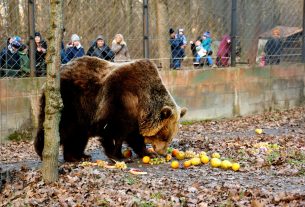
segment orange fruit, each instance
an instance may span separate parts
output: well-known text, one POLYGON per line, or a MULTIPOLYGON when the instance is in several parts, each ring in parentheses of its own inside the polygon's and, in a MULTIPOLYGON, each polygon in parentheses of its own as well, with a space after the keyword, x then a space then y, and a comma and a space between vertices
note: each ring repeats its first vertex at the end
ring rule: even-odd
POLYGON ((198 165, 202 164, 201 163, 201 162, 200 158, 196 157, 191 159, 191 164, 195 166, 198 165))
POLYGON ((221 157, 219 153, 216 152, 212 154, 212 158, 218 158, 219 159, 221 157))
POLYGON ((172 161, 171 166, 173 169, 178 169, 179 167, 179 162, 177 161, 172 161))
POLYGON ((142 159, 142 161, 144 164, 148 164, 150 161, 150 157, 148 156, 144 156, 142 159))
POLYGON ((179 152, 179 150, 177 149, 173 149, 172 152, 172 156, 175 157, 176 157, 176 156, 179 152))
POLYGON ((187 168, 191 166, 192 165, 191 160, 188 160, 183 163, 184 168, 187 168))
POLYGON ((209 157, 205 155, 203 156, 201 156, 200 159, 202 163, 207 164, 209 161, 209 157))
POLYGON ((239 163, 233 163, 232 166, 232 170, 237 171, 241 168, 240 167, 239 163))
POLYGON ((127 149, 123 151, 123 154, 124 158, 130 158, 132 155, 132 151, 129 149, 127 149))
POLYGON ((217 158, 212 158, 210 162, 211 166, 217 168, 218 166, 219 168, 221 164, 221 160, 217 158))
POLYGON ((172 159, 172 155, 171 154, 167 154, 165 159, 167 160, 165 161, 170 161, 172 159))
POLYGON ((185 157, 185 153, 181 151, 176 155, 176 158, 179 160, 183 160, 185 157))

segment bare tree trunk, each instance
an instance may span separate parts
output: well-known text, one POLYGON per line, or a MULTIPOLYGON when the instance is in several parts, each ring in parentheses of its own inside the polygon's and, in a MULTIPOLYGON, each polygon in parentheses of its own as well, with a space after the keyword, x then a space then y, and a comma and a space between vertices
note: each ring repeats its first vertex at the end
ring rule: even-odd
POLYGON ((48 38, 49 42, 49 48, 47 56, 47 78, 45 92, 46 97, 45 116, 44 128, 45 132, 45 138, 43 154, 42 172, 44 180, 47 182, 53 182, 58 180, 58 164, 59 142, 59 131, 60 111, 62 107, 62 102, 60 92, 60 77, 59 73, 60 69, 60 53, 62 34, 62 26, 63 0, 50 0, 50 33, 48 38))
POLYGON ((19 35, 20 21, 20 17, 19 4, 18 0, 9 0, 8 3, 8 14, 9 20, 8 20, 10 25, 9 29, 10 35, 19 35), (14 25, 14 27, 10 26, 13 25, 14 25))
POLYGON ((168 60, 170 56, 169 53, 169 44, 167 44, 167 39, 169 39, 167 28, 168 23, 167 20, 167 0, 157 0, 156 3, 157 3, 156 8, 157 33, 158 39, 158 46, 160 62, 163 68, 169 69, 169 60, 168 60))

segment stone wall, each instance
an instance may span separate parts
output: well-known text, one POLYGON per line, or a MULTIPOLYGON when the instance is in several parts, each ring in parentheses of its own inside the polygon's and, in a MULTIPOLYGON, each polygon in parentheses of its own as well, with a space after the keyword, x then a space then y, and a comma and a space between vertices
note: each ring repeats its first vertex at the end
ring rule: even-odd
MULTIPOLYGON (((285 65, 262 68, 253 68, 249 69, 235 68, 200 70, 162 71, 161 75, 165 84, 179 105, 187 107, 188 112, 184 120, 197 120, 227 118, 265 112, 265 111, 289 109, 303 104, 304 100, 305 67, 301 64, 294 64, 292 65, 285 65)), ((1 135, 0 140, 5 138, 8 134, 21 127, 29 126, 29 123, 36 126, 37 122, 38 96, 41 87, 44 82, 44 78, 26 78, 22 79, 0 79, 0 108, 1 120, 0 127, 1 135)))

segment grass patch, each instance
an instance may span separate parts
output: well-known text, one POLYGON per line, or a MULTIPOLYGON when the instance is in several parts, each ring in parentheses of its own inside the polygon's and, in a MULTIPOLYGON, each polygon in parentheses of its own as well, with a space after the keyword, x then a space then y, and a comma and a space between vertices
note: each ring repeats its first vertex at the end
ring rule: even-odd
POLYGON ((25 141, 32 140, 32 135, 31 130, 26 129, 24 130, 14 131, 14 132, 9 135, 8 135, 6 139, 10 141, 25 141))

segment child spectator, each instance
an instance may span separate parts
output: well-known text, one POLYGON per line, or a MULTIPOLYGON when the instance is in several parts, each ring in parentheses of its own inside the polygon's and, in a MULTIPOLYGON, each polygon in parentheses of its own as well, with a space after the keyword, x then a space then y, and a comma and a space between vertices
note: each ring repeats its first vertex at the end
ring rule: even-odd
POLYGON ((45 76, 46 74, 46 64, 45 59, 47 51, 47 44, 45 40, 43 40, 41 35, 40 32, 35 32, 35 39, 34 37, 35 43, 35 59, 36 71, 35 69, 36 76, 45 76))
POLYGON ((123 35, 119 34, 116 34, 114 39, 112 43, 112 46, 111 50, 115 53, 114 62, 125 62, 130 61, 130 57, 126 42, 124 40, 123 35))
POLYGON ((185 48, 187 45, 187 41, 186 37, 184 33, 184 29, 180 28, 179 30, 178 28, 178 34, 176 36, 177 39, 181 39, 183 43, 183 45, 181 47, 183 55, 184 58, 185 56, 185 48))
POLYGON ((77 34, 73 34, 71 37, 71 42, 72 43, 68 44, 68 48, 66 50, 66 61, 68 62, 73 59, 75 58, 84 56, 85 53, 83 48, 80 42, 80 38, 77 34))
POLYGON ((202 41, 202 46, 207 52, 207 56, 206 58, 209 66, 212 66, 213 65, 213 61, 211 55, 212 55, 212 51, 211 47, 212 41, 211 37, 210 32, 206 32, 203 34, 202 41))
POLYGON ((176 36, 175 32, 172 28, 169 30, 170 38, 169 43, 171 47, 171 55, 170 68, 176 69, 180 69, 181 65, 181 63, 184 53, 184 51, 182 47, 183 45, 183 40, 180 38, 176 38, 176 36))
POLYGON ((231 39, 229 35, 224 35, 220 43, 217 54, 216 63, 217 66, 225 67, 229 66, 229 60, 231 52, 231 39))
POLYGON ((195 43, 195 51, 196 49, 195 60, 194 65, 196 66, 200 65, 201 61, 201 59, 207 55, 207 51, 204 49, 200 40, 197 40, 195 43))
POLYGON ((114 56, 114 54, 113 52, 108 45, 105 44, 104 37, 102 35, 98 35, 95 42, 93 44, 89 49, 86 54, 86 55, 98 57, 102 59, 108 60, 109 61, 113 60, 114 56))

